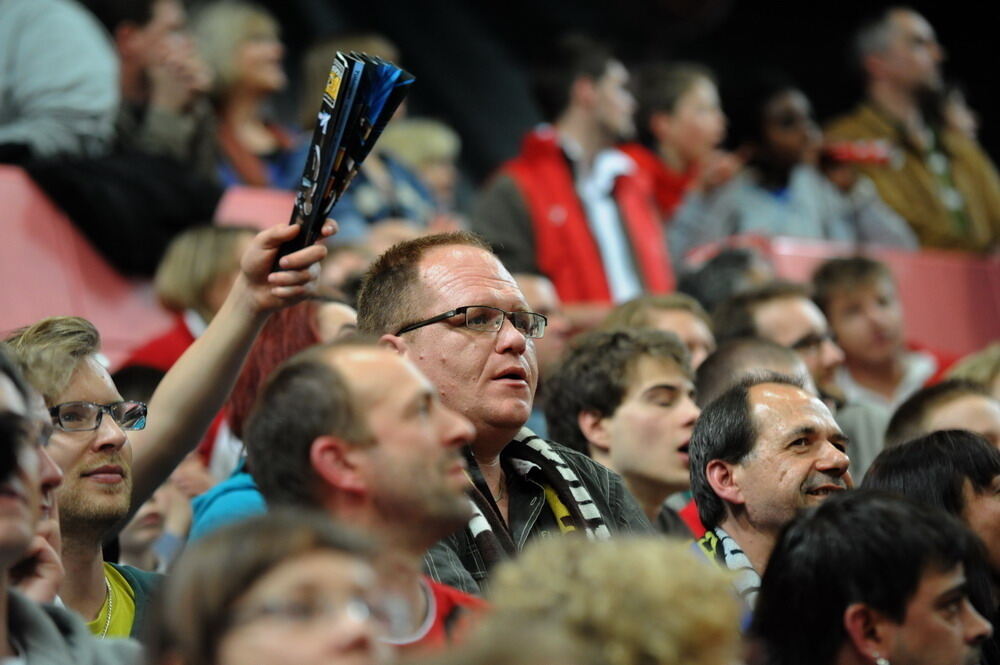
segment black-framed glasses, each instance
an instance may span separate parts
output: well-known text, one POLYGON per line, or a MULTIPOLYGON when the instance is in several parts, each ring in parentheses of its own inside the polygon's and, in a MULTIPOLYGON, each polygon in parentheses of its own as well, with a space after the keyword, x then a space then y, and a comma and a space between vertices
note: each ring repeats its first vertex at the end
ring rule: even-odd
POLYGON ((482 332, 495 332, 500 330, 505 318, 509 319, 514 327, 526 337, 536 339, 543 337, 547 323, 547 317, 539 313, 524 311, 509 312, 495 307, 476 305, 470 305, 457 308, 430 318, 403 327, 395 335, 400 335, 407 332, 460 315, 464 315, 464 325, 469 329, 482 332))
POLYGON ((102 423, 103 416, 106 412, 122 430, 140 430, 145 428, 147 413, 147 404, 137 401, 123 401, 110 404, 100 404, 87 401, 78 401, 59 404, 49 408, 53 426, 63 431, 92 431, 97 429, 102 423))

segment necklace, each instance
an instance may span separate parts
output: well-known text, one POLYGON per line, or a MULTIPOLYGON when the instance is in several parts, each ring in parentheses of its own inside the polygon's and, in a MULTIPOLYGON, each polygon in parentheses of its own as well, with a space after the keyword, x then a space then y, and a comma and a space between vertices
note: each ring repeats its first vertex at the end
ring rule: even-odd
POLYGON ((498 504, 504 497, 505 491, 505 477, 503 473, 501 473, 500 476, 496 494, 495 500, 498 504))
POLYGON ((108 600, 107 605, 107 617, 102 631, 98 639, 105 639, 109 630, 113 609, 113 596, 111 587, 106 577, 104 577, 107 597, 108 600))

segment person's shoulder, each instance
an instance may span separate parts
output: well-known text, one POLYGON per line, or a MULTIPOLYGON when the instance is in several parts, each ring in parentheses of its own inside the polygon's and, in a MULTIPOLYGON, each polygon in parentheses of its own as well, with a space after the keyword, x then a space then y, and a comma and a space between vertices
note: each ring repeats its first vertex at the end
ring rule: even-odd
POLYGON ((823 133, 832 140, 854 140, 876 138, 882 138, 890 128, 885 123, 875 112, 872 108, 865 103, 861 103, 846 113, 836 116, 826 123, 823 133))
POLYGON ((8 598, 10 635, 24 652, 27 662, 40 662, 49 665, 120 665, 137 664, 142 662, 142 650, 138 643, 130 639, 99 640, 91 634, 82 620, 74 613, 64 608, 36 603, 21 595, 16 590, 8 590, 8 598))

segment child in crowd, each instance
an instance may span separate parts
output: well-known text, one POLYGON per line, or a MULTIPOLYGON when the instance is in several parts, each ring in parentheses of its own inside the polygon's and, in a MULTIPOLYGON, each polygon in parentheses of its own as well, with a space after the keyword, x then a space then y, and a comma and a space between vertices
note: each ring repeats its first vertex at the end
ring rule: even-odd
POLYGON ((627 144, 621 149, 633 158, 638 166, 652 177, 657 205, 664 220, 671 219, 688 191, 708 191, 729 180, 741 168, 740 160, 734 155, 717 149, 725 137, 726 119, 721 109, 717 87, 712 71, 700 65, 680 63, 672 65, 655 63, 640 71, 637 77, 637 114, 636 127, 641 143, 627 144))

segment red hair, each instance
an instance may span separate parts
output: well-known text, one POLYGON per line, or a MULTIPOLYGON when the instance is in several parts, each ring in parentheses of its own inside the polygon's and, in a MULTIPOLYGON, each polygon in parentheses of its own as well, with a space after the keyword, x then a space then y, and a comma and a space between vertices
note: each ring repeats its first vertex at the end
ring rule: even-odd
POLYGON ((320 342, 318 323, 318 311, 322 301, 308 300, 282 310, 271 316, 258 337, 247 358, 246 362, 230 396, 227 406, 230 428, 236 436, 242 438, 242 428, 254 405, 259 391, 275 368, 293 355, 320 342))

